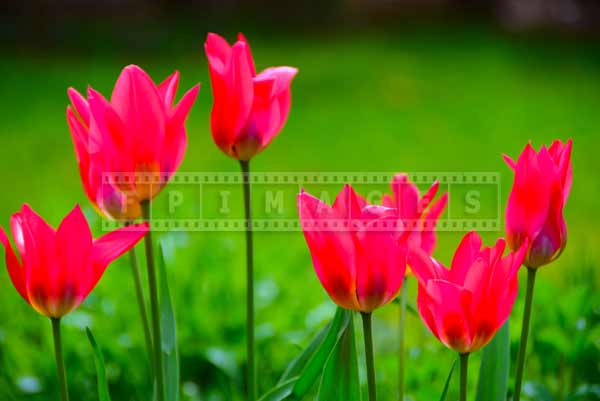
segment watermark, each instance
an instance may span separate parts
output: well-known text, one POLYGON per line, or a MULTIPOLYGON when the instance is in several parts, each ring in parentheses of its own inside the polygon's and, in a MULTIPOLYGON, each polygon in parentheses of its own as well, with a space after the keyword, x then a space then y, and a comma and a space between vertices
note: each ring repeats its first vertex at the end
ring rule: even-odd
MULTIPOLYGON (((133 173, 104 173, 103 185, 115 187, 127 193, 136 193, 123 189, 129 186, 142 185, 151 193, 153 187, 162 188, 160 194, 151 202, 150 215, 151 229, 157 231, 246 231, 247 227, 244 211, 242 184, 247 178, 236 172, 178 173, 173 175, 133 173)), ((328 205, 332 204, 345 184, 349 184, 370 204, 382 204, 384 197, 392 194, 390 183, 395 174, 390 172, 253 172, 248 179, 252 187, 253 231, 299 231, 303 228, 298 216, 298 194, 304 190, 328 205)), ((421 220, 384 221, 368 225, 371 230, 412 229, 447 231, 498 231, 502 229, 500 172, 424 172, 407 174, 409 181, 415 184, 423 195, 434 182, 440 183, 436 199, 444 192, 448 192, 448 204, 436 223, 421 220)), ((346 230, 364 228, 368 222, 348 217, 347 219, 324 219, 304 221, 304 229, 346 230)), ((121 226, 123 222, 103 220, 103 229, 111 230, 121 226)))

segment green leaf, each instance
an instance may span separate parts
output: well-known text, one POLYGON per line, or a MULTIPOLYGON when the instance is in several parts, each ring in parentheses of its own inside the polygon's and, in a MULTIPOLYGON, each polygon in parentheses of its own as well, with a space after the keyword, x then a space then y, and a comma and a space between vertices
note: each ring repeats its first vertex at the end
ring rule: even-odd
POLYGON ((165 390, 166 400, 171 401, 179 401, 180 371, 177 345, 176 322, 167 280, 166 269, 162 244, 159 248, 159 264, 160 305, 162 346, 163 358, 163 367, 165 375, 165 390))
POLYGON ((321 344, 331 326, 331 321, 319 331, 313 338, 308 346, 290 363, 281 377, 278 384, 282 384, 292 378, 299 376, 305 366, 321 344))
POLYGON ((456 358, 453 362, 447 378, 441 395, 440 400, 440 401, 444 401, 446 397, 454 370, 457 363, 457 359, 456 358))
POLYGON ((321 373, 326 362, 334 347, 347 328, 352 316, 351 311, 338 307, 332 323, 323 340, 320 346, 308 361, 297 381, 293 387, 292 395, 297 398, 301 398, 305 396, 321 373))
POLYGON ((476 397, 476 401, 505 401, 507 396, 510 361, 510 350, 509 323, 508 319, 498 331, 490 343, 484 349, 480 369, 476 397))
POLYGON ((339 400, 350 401, 360 401, 361 397, 359 381, 358 364, 354 328, 353 319, 351 318, 341 337, 337 342, 324 367, 317 401, 324 401, 339 400))
POLYGON ((286 399, 292 394, 292 390, 298 379, 298 377, 294 377, 283 382, 278 384, 278 385, 262 396, 258 401, 281 401, 286 399))
POLYGON ((98 394, 99 401, 111 401, 108 389, 108 385, 106 375, 104 360, 101 350, 96 342, 90 329, 86 327, 86 333, 93 350, 97 374, 97 378, 98 394))

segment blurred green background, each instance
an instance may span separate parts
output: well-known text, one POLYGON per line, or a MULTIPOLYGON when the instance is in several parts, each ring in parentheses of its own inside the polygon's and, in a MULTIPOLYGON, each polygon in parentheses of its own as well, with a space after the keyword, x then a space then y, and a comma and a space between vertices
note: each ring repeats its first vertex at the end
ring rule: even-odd
MULTIPOLYGON (((208 122, 212 98, 202 43, 209 29, 232 39, 243 30, 251 44, 258 69, 276 65, 294 65, 300 71, 293 84, 293 106, 287 125, 269 149, 252 161, 251 168, 259 172, 493 172, 501 174, 500 200, 503 206, 513 179, 500 154, 516 156, 530 139, 536 148, 557 138, 573 137, 574 186, 565 211, 570 239, 561 259, 541 269, 537 282, 525 388, 527 400, 592 400, 600 398, 600 287, 599 212, 595 209, 600 192, 600 177, 598 160, 600 115, 600 44, 586 26, 545 23, 521 26, 501 13, 500 23, 477 8, 474 16, 461 9, 447 18, 446 8, 401 9, 397 21, 389 17, 341 18, 328 25, 326 11, 268 22, 270 18, 256 11, 247 18, 230 3, 215 16, 200 13, 161 19, 160 11, 143 18, 128 8, 115 23, 107 14, 98 19, 73 11, 48 15, 49 3, 37 13, 18 7, 6 9, 17 13, 0 20, 7 40, 0 55, 0 181, 0 223, 6 230, 10 216, 26 201, 55 227, 76 202, 83 206, 96 234, 101 235, 101 221, 84 197, 65 117, 67 86, 83 91, 90 85, 108 96, 122 67, 137 63, 158 82, 176 69, 182 73, 179 94, 199 81, 203 87, 187 121, 189 147, 180 172, 237 172, 238 164, 225 156, 213 145, 208 122), (567 398, 578 391, 585 396, 567 398)), ((166 250, 169 279, 178 322, 184 401, 242 399, 244 364, 244 238, 242 232, 171 232, 158 234, 166 250)), ((287 364, 336 310, 317 279, 301 232, 259 232, 255 237, 259 391, 264 392, 274 385, 287 364)), ((73 398, 82 401, 97 400, 92 352, 83 329, 90 325, 103 350, 114 401, 147 400, 149 388, 142 335, 127 257, 112 264, 86 303, 64 320, 65 359, 73 398)), ((0 400, 53 400, 58 396, 49 322, 20 299, 3 268, 0 277, 0 400)), ((428 331, 417 316, 408 314, 407 398, 413 400, 437 400, 454 357, 428 331)), ((381 400, 396 400, 398 305, 390 304, 374 313, 377 378, 381 400)), ((441 232, 435 256, 446 264, 464 232, 441 232)), ((521 290, 511 318, 511 361, 515 361, 524 295, 521 290)), ((188 198, 172 217, 195 217, 198 205, 188 198)), ((241 188, 230 187, 232 215, 241 216, 241 188)), ((496 218, 496 193, 481 206, 496 218)), ((295 204, 285 195, 284 216, 295 217, 295 204)), ((473 362, 470 377, 474 390, 480 352, 473 362)), ((416 283, 409 278, 410 304, 415 305, 416 283)), ((504 234, 500 231, 483 233, 488 244, 504 234)), ((207 207, 204 217, 221 217, 215 208, 207 207)), ((254 208, 262 211, 262 195, 256 195, 254 208)), ((457 381, 451 387, 449 399, 457 398, 457 381)), ((361 14, 359 0, 348 13, 361 14)), ((332 196, 341 186, 329 185, 332 196)), ((327 13, 339 6, 332 2, 327 13)))

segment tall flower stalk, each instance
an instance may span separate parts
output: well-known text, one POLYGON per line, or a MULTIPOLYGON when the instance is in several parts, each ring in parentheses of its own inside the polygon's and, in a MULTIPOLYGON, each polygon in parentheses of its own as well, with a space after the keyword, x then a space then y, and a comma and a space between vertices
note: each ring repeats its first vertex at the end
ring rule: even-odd
POLYGON ((550 147, 542 146, 538 152, 528 143, 516 161, 505 155, 504 158, 508 165, 514 172, 514 180, 512 189, 508 199, 506 211, 506 226, 507 240, 511 248, 515 249, 528 243, 523 263, 527 269, 527 287, 520 344, 519 347, 513 401, 520 401, 532 309, 534 287, 537 269, 556 260, 562 253, 565 248, 567 240, 567 230, 563 210, 569 195, 572 183, 572 170, 571 159, 572 139, 565 143, 555 139, 550 147))
POLYGON ((525 306, 522 324, 522 328, 516 368, 514 401, 519 401, 521 392, 523 375, 525 363, 526 350, 527 346, 530 325, 534 288, 535 283, 536 269, 531 269, 527 268, 527 284, 525 306))
POLYGON ((63 355, 62 350, 62 342, 60 322, 60 318, 51 318, 53 337, 55 355, 57 370, 58 381, 60 390, 61 400, 64 401, 69 401, 68 387, 65 368, 63 355))
POLYGON ((242 173, 244 197, 244 204, 246 223, 246 318, 247 348, 247 379, 248 393, 251 400, 256 399, 256 388, 255 359, 254 355, 255 347, 254 318, 254 280, 253 257, 253 237, 250 176, 249 161, 240 161, 242 173))
POLYGON ((468 383, 468 371, 469 353, 462 353, 459 355, 460 359, 460 376, 459 399, 461 401, 467 401, 468 383))
POLYGON ((366 361, 367 373, 368 395, 368 401, 376 401, 376 386, 374 362, 372 327, 372 313, 361 312, 363 327, 364 341, 366 361))
POLYGON ((279 133, 287 120, 291 104, 290 83, 298 71, 294 67, 270 67, 257 74, 249 44, 241 33, 236 43, 231 46, 223 37, 209 32, 205 44, 205 51, 207 56, 214 100, 211 116, 211 132, 216 145, 227 155, 239 161, 242 170, 246 224, 246 318, 247 352, 247 399, 252 401, 256 399, 255 353, 254 338, 254 287, 251 196, 249 162, 253 157, 264 150, 279 133))
POLYGON ((131 248, 129 252, 130 263, 138 307, 143 330, 147 356, 148 359, 152 377, 154 377, 154 363, 152 339, 149 322, 147 314, 146 305, 139 268, 138 260, 135 248, 131 248))
MULTIPOLYGON (((155 268, 153 247, 151 229, 149 229, 144 239, 145 250, 147 265, 148 284, 149 288, 151 310, 152 322, 153 354, 154 372, 157 395, 157 401, 165 401, 164 372, 162 358, 162 347, 161 324, 156 268, 155 268)), ((151 201, 145 201, 141 203, 143 219, 150 224, 150 207, 151 201)))
POLYGON ((398 382, 399 400, 404 401, 404 394, 405 358, 405 332, 406 310, 407 282, 405 277, 400 293, 399 298, 400 309, 399 318, 399 335, 398 342, 399 346, 398 355, 398 382))

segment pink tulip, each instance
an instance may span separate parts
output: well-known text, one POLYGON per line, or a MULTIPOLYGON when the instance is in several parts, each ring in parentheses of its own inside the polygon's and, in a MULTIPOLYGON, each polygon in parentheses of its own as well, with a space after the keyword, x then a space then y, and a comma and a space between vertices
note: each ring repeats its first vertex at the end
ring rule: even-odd
POLYGON ((89 87, 87 100, 72 87, 67 91, 73 106, 67 106, 67 119, 73 140, 85 193, 96 208, 111 218, 131 220, 141 215, 140 202, 153 199, 181 164, 187 145, 187 140, 184 124, 190 109, 199 91, 199 85, 194 86, 181 99, 177 105, 173 105, 180 75, 176 71, 158 86, 139 66, 131 65, 124 68, 116 83, 110 103, 103 95, 89 87), (111 176, 111 183, 103 182, 103 174, 120 174, 131 182, 115 183, 111 176), (160 177, 161 184, 151 184, 142 182, 134 176, 140 173, 154 179, 160 177))
POLYGON ((345 185, 331 207, 320 200, 303 191, 298 195, 298 207, 305 238, 311 253, 315 271, 324 288, 335 303, 344 308, 369 313, 392 300, 400 290, 403 281, 406 265, 407 249, 406 236, 396 229, 397 215, 396 209, 377 205, 368 205, 365 200, 355 193, 350 185, 345 185))
POLYGON ((23 205, 21 211, 14 214, 10 222, 11 230, 19 255, 18 259, 4 230, 0 226, 0 239, 6 251, 6 262, 9 275, 17 291, 37 312, 52 318, 59 318, 77 308, 94 288, 104 272, 108 264, 135 245, 147 233, 148 227, 146 223, 116 230, 94 240, 91 235, 88 224, 78 205, 63 220, 56 231, 51 227, 27 205, 23 205))
POLYGON ((570 138, 565 145, 559 140, 555 140, 549 148, 542 146, 538 153, 528 143, 516 162, 507 156, 503 156, 507 163, 515 172, 513 187, 509 197, 506 212, 506 227, 508 243, 512 249, 518 249, 527 239, 530 244, 523 264, 530 268, 536 268, 549 263, 556 259, 564 250, 567 239, 567 231, 563 213, 563 209, 569 195, 572 179, 571 156, 572 141, 570 138))
POLYGON ((447 193, 442 194, 436 201, 432 203, 439 188, 439 184, 436 180, 422 197, 418 188, 414 183, 410 182, 406 174, 396 174, 393 179, 390 185, 393 195, 389 195, 385 194, 382 200, 383 205, 388 207, 395 208, 399 219, 411 233, 409 239, 409 245, 412 247, 417 246, 422 248, 426 253, 431 254, 435 248, 436 240, 435 228, 437 221, 447 204, 448 198, 447 193))
POLYGON ((494 247, 482 247, 482 240, 476 232, 469 232, 463 239, 456 251, 449 270, 418 247, 411 248, 410 261, 413 272, 419 283, 418 298, 418 307, 421 317, 431 332, 446 346, 462 354, 477 351, 489 342, 508 317, 512 309, 518 290, 517 273, 525 254, 527 241, 515 252, 503 257, 506 245, 504 239, 499 239, 494 247))
POLYGON ((249 45, 241 33, 237 42, 231 47, 223 37, 209 32, 205 45, 213 92, 214 102, 211 114, 211 128, 214 141, 224 153, 237 160, 247 161, 267 147, 274 137, 279 133, 286 121, 290 110, 291 98, 290 83, 298 71, 294 67, 273 67, 265 69, 257 75, 249 45))

